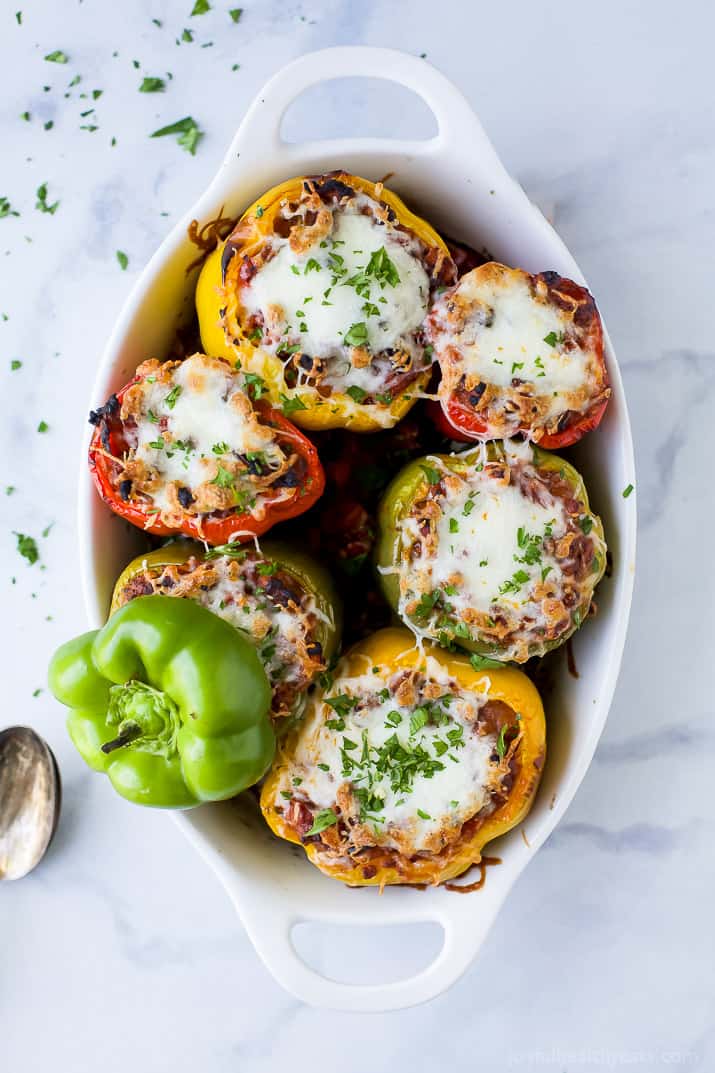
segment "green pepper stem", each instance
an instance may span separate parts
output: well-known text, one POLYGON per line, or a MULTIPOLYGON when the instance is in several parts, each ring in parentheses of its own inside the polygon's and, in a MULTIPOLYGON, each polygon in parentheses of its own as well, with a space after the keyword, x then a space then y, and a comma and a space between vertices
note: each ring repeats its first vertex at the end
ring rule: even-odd
POLYGON ((108 754, 119 748, 123 747, 141 735, 141 728, 135 725, 130 725, 122 730, 118 736, 112 740, 105 743, 100 747, 103 753, 108 754))

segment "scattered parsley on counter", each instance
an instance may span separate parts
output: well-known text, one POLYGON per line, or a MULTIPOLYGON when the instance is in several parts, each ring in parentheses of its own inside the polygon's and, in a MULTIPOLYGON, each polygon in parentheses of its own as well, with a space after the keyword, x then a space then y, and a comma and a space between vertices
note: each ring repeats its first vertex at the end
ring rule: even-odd
POLYGON ((16 491, 15 486, 9 485, 7 487, 6 485, 5 493, 7 496, 11 495, 16 491))
POLYGON ((61 50, 56 50, 45 55, 44 59, 49 62, 61 64, 68 64, 68 55, 61 50))
POLYGON ((195 0, 193 8, 191 12, 191 16, 195 16, 205 14, 211 9, 211 5, 208 0, 195 0))
POLYGON ((49 426, 47 422, 43 420, 41 420, 38 425, 37 430, 38 433, 45 433, 49 430, 49 426))
POLYGON ((26 112, 21 113, 20 118, 28 123, 31 119, 31 113, 28 111, 24 111, 26 112))
POLYGON ((126 270, 129 260, 128 255, 124 252, 120 250, 116 250, 116 257, 121 269, 126 270))
POLYGON ((29 565, 33 565, 39 560, 39 553, 35 539, 30 536, 14 531, 13 532, 17 539, 17 552, 27 560, 29 565))
POLYGON ((196 147, 203 134, 196 122, 192 117, 186 117, 152 133, 150 137, 155 138, 175 134, 179 134, 178 143, 180 145, 193 155, 195 155, 196 147))
POLYGON ((36 191, 37 201, 35 207, 38 210, 44 213, 54 214, 59 206, 60 202, 56 201, 50 205, 47 201, 47 195, 48 191, 46 182, 40 185, 36 191))
POLYGON ((48 121, 44 123, 44 130, 50 130, 53 128, 54 124, 53 120, 48 120, 48 121))
POLYGON ((43 538, 47 538, 55 523, 51 521, 43 530, 41 534, 43 538))
POLYGON ((628 498, 631 494, 633 492, 634 488, 633 484, 628 484, 628 486, 623 490, 622 495, 624 499, 628 498))
POLYGON ((161 20, 157 19, 158 18, 154 18, 151 20, 153 24, 159 28, 161 28, 162 24, 161 20))
POLYGON ((8 198, 4 197, 0 197, 0 218, 11 216, 20 216, 19 212, 13 209, 8 198))
POLYGON ((22 11, 18 11, 15 13, 15 17, 18 25, 22 25, 22 11))
POLYGON ((229 14, 231 18, 234 23, 238 23, 240 20, 243 12, 243 8, 235 8, 229 10, 229 14))
POLYGON ((162 92, 164 91, 166 83, 162 78, 158 77, 146 76, 143 80, 139 87, 139 92, 147 93, 162 92))
POLYGON ((39 688, 39 687, 34 690, 32 694, 33 698, 36 698, 41 695, 43 691, 42 688, 39 688))
POLYGON ((22 361, 18 359, 12 359, 10 365, 12 371, 19 370, 22 366, 22 361))

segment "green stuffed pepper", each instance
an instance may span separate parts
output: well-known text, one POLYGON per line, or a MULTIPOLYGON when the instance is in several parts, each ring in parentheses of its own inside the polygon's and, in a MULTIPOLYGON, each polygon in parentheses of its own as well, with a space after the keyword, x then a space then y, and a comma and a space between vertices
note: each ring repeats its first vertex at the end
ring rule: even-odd
POLYGON ((340 603, 329 575, 320 565, 293 547, 269 540, 261 543, 260 551, 252 546, 232 544, 208 550, 193 541, 177 541, 131 561, 116 583, 112 604, 112 612, 138 596, 157 593, 191 599, 204 606, 245 633, 256 646, 272 689, 271 714, 277 724, 302 713, 308 687, 328 666, 338 646, 341 622, 340 603))
POLYGON ((428 456, 411 462, 392 481, 380 506, 377 566, 386 597, 401 619, 419 636, 431 639, 446 647, 458 645, 483 658, 521 663, 561 645, 581 624, 591 609, 594 589, 605 571, 606 551, 602 522, 590 509, 585 486, 578 472, 562 459, 535 446, 493 443, 460 454, 428 456))
POLYGON ((193 602, 151 596, 136 600, 117 612, 101 630, 86 633, 63 645, 53 656, 49 670, 49 687, 56 698, 70 708, 68 727, 72 740, 85 761, 94 769, 107 774, 118 793, 137 804, 168 808, 186 808, 205 802, 230 798, 259 781, 274 758, 275 738, 268 714, 271 690, 254 646, 220 618, 193 602))

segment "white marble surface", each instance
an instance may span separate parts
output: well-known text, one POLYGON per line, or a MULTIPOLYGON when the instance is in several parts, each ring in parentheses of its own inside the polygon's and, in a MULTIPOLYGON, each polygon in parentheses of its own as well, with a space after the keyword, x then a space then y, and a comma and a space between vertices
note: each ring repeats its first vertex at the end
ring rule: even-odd
MULTIPOLYGON (((715 964, 712 920, 715 734, 712 721, 713 491, 707 436, 715 407, 715 351, 712 334, 715 158, 712 8, 704 2, 609 0, 594 7, 420 0, 249 0, 237 26, 217 0, 208 15, 189 18, 192 0, 25 0, 20 26, 8 1, 0 14, 0 191, 22 215, 0 220, 0 371, 2 483, 17 486, 11 498, 0 487, 5 701, 0 724, 30 722, 48 737, 63 770, 65 797, 62 824, 48 859, 32 877, 0 888, 0 1069, 15 1073, 53 1068, 67 1071, 302 1070, 487 1069, 494 1073, 520 1066, 557 1071, 612 1068, 711 1070, 715 1065, 713 998, 715 964), (639 575, 624 665, 607 729, 590 771, 564 821, 517 885, 475 966, 452 991, 424 1009, 373 1016, 327 1014, 304 1007, 281 991, 257 960, 223 892, 165 816, 128 807, 82 765, 66 737, 61 711, 41 689, 47 660, 56 643, 85 627, 76 574, 74 501, 76 468, 89 386, 99 351, 133 279, 171 224, 206 186, 246 106, 269 73, 301 52, 336 43, 377 43, 423 53, 464 88, 512 172, 541 204, 554 208, 556 223, 593 286, 620 356, 636 435, 640 511, 639 575), (189 113, 207 131, 194 159, 168 138, 148 141, 147 133, 189 113), (43 569, 18 557, 13 529, 38 537, 43 569), (138 94, 141 76, 174 74, 165 94, 138 94), (35 211, 35 190, 46 180, 55 215, 35 211), (69 54, 66 67, 42 60, 54 48, 69 54), (194 43, 174 44, 184 26, 194 29, 194 43), (130 256, 126 273, 114 259, 117 248, 130 256), (76 94, 104 90, 96 102, 76 94), (75 73, 82 82, 63 97, 75 73)), ((322 98, 321 131, 386 133, 397 110, 408 128, 421 125, 421 113, 351 87, 341 98, 322 98)), ((386 950, 398 968, 415 966, 408 937, 395 935, 386 950)), ((330 957, 336 938, 312 935, 305 941, 319 960, 330 957)), ((312 120, 305 108, 294 118, 294 132, 306 132, 312 120)))

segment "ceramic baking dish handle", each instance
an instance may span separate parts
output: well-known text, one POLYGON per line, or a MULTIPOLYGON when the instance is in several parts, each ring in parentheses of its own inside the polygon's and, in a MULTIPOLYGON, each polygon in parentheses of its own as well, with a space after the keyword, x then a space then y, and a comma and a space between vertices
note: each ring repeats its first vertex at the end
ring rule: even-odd
MULTIPOLYGON (((369 985, 344 983, 328 978, 306 964, 295 949, 292 937, 294 926, 303 923, 324 924, 333 922, 345 925, 345 917, 337 917, 333 921, 323 913, 312 917, 303 913, 286 912, 272 901, 251 907, 251 900, 243 898, 236 906, 253 944, 269 971, 283 987, 303 1002, 317 1007, 354 1012, 380 1012, 411 1007, 430 1000, 448 989, 464 972, 472 962, 491 925, 498 906, 472 917, 467 925, 457 917, 428 911, 400 915, 400 923, 438 923, 443 931, 443 942, 440 951, 428 966, 412 976, 393 982, 369 985)), ((359 922, 354 917, 352 922, 357 929, 372 924, 369 917, 359 922)))
MULTIPOLYGON (((224 168, 230 169, 241 153, 249 152, 256 161, 280 158, 287 163, 293 158, 303 160, 313 146, 330 146, 325 141, 307 144, 286 142, 281 135, 281 124, 287 108, 306 89, 326 81, 349 77, 363 77, 392 81, 412 91, 423 100, 436 119, 438 132, 434 138, 409 141, 391 138, 388 142, 401 152, 422 156, 437 152, 451 154, 458 159, 464 155, 466 141, 470 158, 481 157, 484 165, 502 172, 503 168, 475 114, 464 97, 449 80, 424 60, 396 50, 358 46, 325 49, 304 55, 284 67, 266 83, 247 112, 225 158, 224 168)), ((347 143, 335 142, 336 147, 349 146, 353 148, 376 143, 385 145, 385 139, 351 139, 347 143)))

